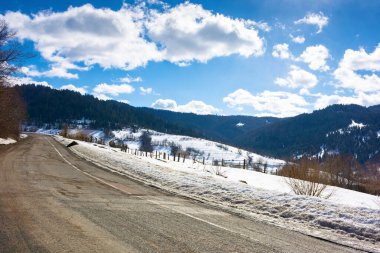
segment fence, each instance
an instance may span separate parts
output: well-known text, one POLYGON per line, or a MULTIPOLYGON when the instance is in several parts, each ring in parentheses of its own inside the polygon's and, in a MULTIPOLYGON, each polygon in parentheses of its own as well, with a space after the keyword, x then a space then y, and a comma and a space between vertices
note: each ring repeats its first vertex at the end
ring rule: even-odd
MULTIPOLYGON (((259 171, 259 172, 277 174, 279 170, 283 165, 279 164, 278 165, 270 164, 259 162, 253 162, 252 159, 233 160, 221 159, 215 159, 210 157, 210 153, 207 157, 202 156, 204 152, 200 154, 195 155, 195 154, 192 155, 182 151, 174 155, 165 152, 161 152, 157 151, 151 152, 142 151, 138 149, 130 149, 130 148, 118 145, 110 145, 111 147, 116 148, 120 148, 124 152, 134 155, 139 156, 143 156, 161 160, 165 160, 184 163, 187 161, 191 161, 195 163, 206 165, 225 167, 237 168, 241 169, 259 171)), ((68 135, 67 137, 84 141, 94 143, 105 145, 105 140, 102 138, 96 138, 91 136, 87 136, 82 134, 68 135)))
POLYGON ((255 162, 250 161, 250 159, 234 160, 218 159, 208 158, 197 156, 192 156, 185 153, 179 153, 175 155, 172 155, 166 152, 153 151, 153 152, 142 151, 138 149, 133 149, 122 147, 121 146, 120 150, 129 154, 138 156, 149 157, 153 159, 164 160, 185 163, 186 161, 200 164, 205 165, 217 166, 226 167, 236 168, 250 170, 259 171, 265 173, 271 172, 277 174, 278 170, 283 166, 279 164, 277 165, 255 162))

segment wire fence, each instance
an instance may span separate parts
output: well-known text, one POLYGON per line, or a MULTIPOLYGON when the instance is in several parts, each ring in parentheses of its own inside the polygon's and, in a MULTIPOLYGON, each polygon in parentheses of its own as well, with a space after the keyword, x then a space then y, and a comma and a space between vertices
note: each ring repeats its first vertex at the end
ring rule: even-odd
POLYGON ((165 152, 156 151, 150 152, 137 149, 132 149, 124 147, 120 147, 121 151, 125 152, 132 155, 139 156, 147 157, 160 160, 177 162, 180 163, 190 162, 205 165, 217 166, 222 167, 228 167, 249 170, 259 171, 259 172, 276 174, 281 169, 283 165, 279 164, 270 164, 263 162, 252 162, 252 159, 229 159, 231 160, 223 159, 219 159, 209 158, 198 156, 194 156, 184 153, 180 153, 173 155, 169 153, 165 152))
MULTIPOLYGON (((161 160, 165 160, 184 163, 189 162, 220 167, 228 167, 249 170, 257 171, 261 172, 266 173, 278 174, 278 171, 284 166, 281 164, 274 164, 263 162, 254 162, 251 157, 247 156, 247 159, 217 159, 212 157, 212 155, 216 155, 223 156, 224 153, 208 153, 207 157, 203 155, 208 152, 204 151, 200 153, 189 153, 182 150, 174 155, 168 152, 156 151, 150 152, 137 149, 132 149, 122 145, 110 145, 111 147, 116 148, 120 148, 122 151, 132 155, 148 157, 161 160)), ((74 135, 67 136, 67 137, 84 141, 98 144, 105 145, 105 140, 102 138, 97 138, 83 134, 78 134, 74 135)), ((172 142, 158 142, 153 144, 160 144, 166 146, 172 142)), ((134 137, 130 137, 130 139, 138 139, 134 137)))

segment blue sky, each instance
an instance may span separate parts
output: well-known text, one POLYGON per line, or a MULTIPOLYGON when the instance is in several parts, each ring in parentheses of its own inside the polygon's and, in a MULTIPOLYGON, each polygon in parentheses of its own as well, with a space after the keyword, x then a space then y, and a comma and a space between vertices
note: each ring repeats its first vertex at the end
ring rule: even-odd
POLYGON ((17 33, 17 39, 37 56, 23 63, 22 74, 12 80, 16 83, 34 83, 51 86, 57 89, 70 89, 96 96, 101 99, 112 99, 126 102, 134 106, 146 106, 184 112, 227 115, 236 114, 285 117, 315 110, 337 103, 348 104, 353 103, 367 106, 380 104, 380 34, 377 27, 380 22, 380 1, 345 0, 329 1, 280 0, 276 1, 242 0, 236 1, 161 1, 157 0, 141 1, 25 1, 5 1, 0 6, 0 14, 17 33))

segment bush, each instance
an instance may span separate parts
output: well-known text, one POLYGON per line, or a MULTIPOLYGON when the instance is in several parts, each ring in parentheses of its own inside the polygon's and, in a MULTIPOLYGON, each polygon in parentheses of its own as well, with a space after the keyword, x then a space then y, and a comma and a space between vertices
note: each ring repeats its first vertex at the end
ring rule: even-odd
POLYGON ((332 194, 332 193, 324 195, 327 185, 326 184, 326 178, 321 171, 319 161, 316 159, 310 159, 305 157, 296 163, 289 163, 282 168, 279 172, 279 175, 287 177, 285 181, 296 195, 303 195, 321 197, 329 198, 332 194))

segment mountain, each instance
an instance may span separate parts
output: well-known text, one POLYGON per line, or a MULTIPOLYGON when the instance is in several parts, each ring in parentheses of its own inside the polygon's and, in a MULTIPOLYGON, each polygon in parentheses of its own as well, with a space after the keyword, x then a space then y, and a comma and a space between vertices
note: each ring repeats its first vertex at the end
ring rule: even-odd
POLYGON ((239 137, 237 141, 243 146, 249 146, 253 148, 253 151, 265 154, 269 154, 279 157, 287 157, 305 154, 315 155, 321 152, 337 152, 355 155, 362 162, 369 159, 380 151, 380 140, 379 136, 380 126, 380 115, 379 106, 371 107, 368 108, 356 105, 334 105, 321 110, 315 111, 309 114, 302 114, 291 118, 287 118, 265 127, 261 127, 239 137))
POLYGON ((181 113, 164 110, 158 110, 150 108, 140 108, 142 111, 150 113, 168 122, 170 122, 182 127, 194 129, 211 140, 215 140, 239 146, 239 143, 235 143, 236 137, 241 136, 254 130, 274 123, 280 120, 279 118, 269 117, 238 116, 228 116, 206 115, 199 115, 191 113, 181 113))
POLYGON ((194 137, 204 137, 208 139, 237 145, 234 141, 236 136, 240 136, 257 128, 270 124, 280 119, 269 117, 229 116, 203 115, 199 115, 191 113, 181 113, 142 107, 134 107, 127 104, 114 101, 105 101, 99 100, 90 95, 82 95, 76 92, 65 90, 57 90, 46 87, 29 85, 15 87, 21 95, 27 105, 28 115, 28 121, 38 125, 46 123, 67 122, 76 119, 84 118, 94 120, 93 128, 106 128, 115 129, 135 124, 139 126, 167 133, 187 135, 194 137), (239 127, 239 122, 242 126, 239 127))
POLYGON ((159 131, 201 137, 201 134, 190 128, 182 127, 159 118, 148 111, 143 111, 127 104, 111 100, 107 101, 100 100, 90 95, 82 95, 79 93, 67 90, 56 90, 48 87, 29 85, 24 85, 15 87, 27 106, 27 122, 39 126, 45 123, 63 123, 84 118, 93 120, 92 127, 97 128, 117 129, 126 126, 136 125, 147 128, 159 131))
POLYGON ((115 101, 102 101, 90 95, 82 95, 76 92, 65 90, 57 90, 45 87, 29 85, 15 87, 26 103, 28 112, 28 121, 38 125, 45 123, 62 123, 83 118, 94 120, 92 127, 96 128, 119 129, 126 126, 135 125, 166 133, 186 135, 194 137, 201 137, 242 148, 258 153, 285 159, 291 157, 304 154, 315 155, 330 152, 337 152, 354 155, 363 163, 378 155, 380 148, 380 105, 368 107, 364 107, 356 105, 335 105, 310 113, 282 119, 271 117, 234 116, 200 115, 189 113, 182 113, 141 107, 135 107, 115 101))

